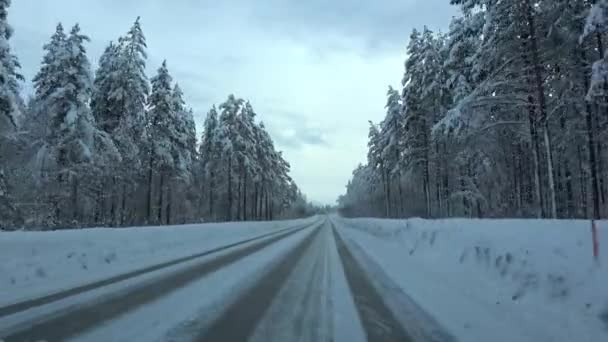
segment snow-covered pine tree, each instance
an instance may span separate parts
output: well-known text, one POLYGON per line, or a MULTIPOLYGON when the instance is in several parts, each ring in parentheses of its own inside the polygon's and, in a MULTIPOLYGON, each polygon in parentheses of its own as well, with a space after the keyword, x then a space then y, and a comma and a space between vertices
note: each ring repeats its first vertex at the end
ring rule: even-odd
POLYGON ((17 118, 20 114, 19 104, 21 101, 19 97, 19 82, 24 79, 19 73, 20 65, 16 56, 12 54, 9 42, 13 32, 8 23, 8 8, 11 4, 11 0, 0 0, 0 133, 12 130, 17 126, 17 118))
POLYGON ((175 109, 175 101, 173 92, 172 79, 167 68, 167 64, 165 60, 158 70, 156 76, 151 79, 152 89, 149 99, 147 148, 149 152, 149 166, 148 211, 151 212, 152 198, 152 185, 154 173, 157 173, 159 178, 156 222, 163 223, 163 217, 167 218, 165 199, 167 183, 183 168, 181 152, 178 143, 180 135, 178 129, 178 118, 175 109))
POLYGON ((256 174, 257 168, 255 148, 256 142, 256 138, 254 130, 256 113, 250 103, 246 102, 238 118, 238 128, 237 153, 237 157, 239 172, 239 177, 237 214, 240 220, 247 220, 248 216, 247 211, 247 200, 248 199, 252 176, 256 174))
POLYGON ((387 103, 385 107, 387 111, 386 117, 380 124, 381 129, 380 131, 381 157, 386 174, 388 204, 389 210, 389 217, 397 217, 402 215, 403 207, 403 191, 401 181, 401 169, 400 165, 401 157, 401 152, 403 148, 403 143, 402 138, 404 133, 403 124, 403 111, 400 93, 390 86, 387 93, 387 103), (390 188, 395 188, 399 191, 391 197, 390 188), (396 201, 392 201, 395 196, 398 196, 396 201))
POLYGON ((47 109, 49 120, 48 134, 43 145, 36 156, 38 169, 53 193, 51 207, 56 223, 68 224, 89 219, 83 215, 84 209, 94 205, 88 202, 90 193, 80 182, 86 176, 97 175, 100 168, 107 167, 109 162, 116 162, 120 157, 110 137, 104 132, 98 129, 88 106, 92 88, 92 78, 89 64, 84 45, 89 39, 80 32, 80 27, 75 25, 67 38, 63 35, 61 26, 59 26, 50 44, 46 45, 47 54, 43 60, 43 65, 35 80, 36 94, 36 101, 47 109))
POLYGON ((198 158, 196 148, 196 131, 192 109, 187 109, 183 96, 183 92, 176 82, 172 92, 173 110, 175 114, 175 125, 176 135, 173 137, 175 149, 175 162, 174 167, 175 171, 173 177, 169 179, 169 186, 166 213, 166 221, 168 225, 174 221, 181 222, 192 219, 186 216, 193 216, 195 198, 194 193, 190 193, 189 196, 184 196, 189 193, 186 189, 192 188, 194 167, 198 158), (171 206, 175 202, 179 207, 171 206))
POLYGON ((111 101, 110 96, 118 86, 118 72, 120 63, 122 47, 114 42, 110 42, 99 59, 99 66, 96 71, 93 86, 94 84, 90 106, 93 114, 100 128, 109 133, 113 133, 119 126, 122 109, 116 101, 111 101))
POLYGON ((202 194, 207 190, 206 204, 201 200, 201 216, 205 217, 209 220, 216 220, 215 204, 216 192, 216 180, 219 164, 220 156, 218 136, 218 115, 216 107, 214 105, 208 113, 204 122, 203 133, 199 150, 200 160, 200 169, 201 199, 206 198, 202 194), (208 207, 206 211, 202 209, 204 206, 208 207))
MULTIPOLYGON (((585 120, 586 124, 591 181, 591 190, 593 209, 592 217, 598 220, 601 216, 600 200, 604 205, 608 201, 605 187, 607 182, 603 173, 604 169, 603 143, 597 131, 599 127, 606 124, 600 122, 600 107, 604 108, 604 114, 608 113, 606 105, 606 99, 608 95, 608 59, 604 46, 603 37, 608 31, 608 1, 604 0, 592 1, 592 6, 589 10, 583 32, 580 37, 582 44, 592 36, 597 46, 592 47, 598 54, 598 59, 593 62, 592 67, 591 77, 584 77, 585 83, 588 89, 586 100, 595 108, 587 107, 585 120)), ((583 49, 583 60, 587 57, 583 49)))
MULTIPOLYGON (((403 156, 405 165, 409 168, 408 173, 415 176, 421 175, 422 192, 424 196, 425 210, 425 217, 433 216, 431 204, 431 176, 430 172, 431 162, 430 129, 431 125, 430 108, 424 107, 428 98, 423 85, 427 77, 425 73, 425 51, 431 43, 432 35, 426 28, 422 35, 416 29, 412 33, 408 47, 408 58, 404 65, 406 69, 402 83, 404 87, 402 94, 404 110, 404 128, 407 133, 404 142, 406 152, 403 156)), ((387 215, 391 213, 388 209, 387 215)))
POLYGON ((218 134, 218 141, 222 159, 222 166, 221 171, 225 178, 226 194, 224 207, 225 217, 226 221, 232 221, 234 218, 235 181, 234 176, 237 164, 237 141, 239 140, 238 119, 245 100, 238 99, 233 95, 229 95, 228 99, 219 106, 220 113, 219 117, 218 134))
POLYGON ((185 173, 191 173, 193 164, 197 161, 197 147, 196 128, 192 109, 186 108, 186 104, 183 98, 183 93, 177 82, 173 89, 172 98, 173 96, 173 109, 176 114, 177 135, 177 142, 179 146, 181 165, 177 166, 179 171, 184 174, 181 177, 186 178, 192 176, 185 173))
POLYGON ((0 0, 0 213, 0 227, 5 227, 16 223, 17 216, 17 212, 13 203, 14 199, 9 192, 9 188, 4 169, 8 162, 8 157, 15 148, 13 135, 17 127, 17 118, 21 116, 21 100, 19 96, 19 83, 23 78, 18 71, 20 67, 16 57, 11 52, 9 41, 12 35, 12 29, 8 23, 8 8, 11 2, 10 0, 0 0))
POLYGON ((109 221, 115 224, 121 224, 126 221, 133 222, 137 216, 137 199, 133 198, 137 185, 143 175, 138 171, 146 158, 145 141, 146 115, 145 110, 147 97, 150 91, 148 79, 145 73, 147 55, 146 50, 146 40, 142 30, 139 17, 124 37, 119 38, 118 44, 111 43, 106 49, 100 60, 99 70, 97 70, 91 108, 102 128, 111 135, 121 154, 123 162, 116 169, 115 173, 105 181, 109 194, 103 197, 109 198, 110 206, 109 221))

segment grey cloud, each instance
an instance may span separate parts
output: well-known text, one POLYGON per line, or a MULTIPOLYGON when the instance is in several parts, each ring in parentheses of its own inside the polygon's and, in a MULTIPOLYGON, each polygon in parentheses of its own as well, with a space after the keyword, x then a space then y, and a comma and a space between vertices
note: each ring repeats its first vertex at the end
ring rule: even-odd
POLYGON ((270 109, 264 114, 260 114, 260 119, 267 123, 267 127, 273 138, 276 142, 279 148, 296 149, 300 149, 306 146, 330 146, 326 138, 325 130, 315 126, 306 115, 287 110, 282 111, 275 109, 270 109))
POLYGON ((269 130, 279 148, 300 149, 307 145, 312 146, 329 146, 328 142, 325 140, 323 132, 319 129, 301 127, 297 127, 282 129, 270 126, 269 130))
POLYGON ((263 26, 269 27, 279 32, 285 32, 291 34, 294 39, 315 40, 319 37, 335 35, 360 41, 363 47, 368 51, 378 51, 399 48, 405 45, 412 28, 426 25, 434 29, 446 27, 451 17, 456 14, 456 9, 445 4, 448 0, 381 0, 377 1, 361 0, 309 0, 305 1, 293 0, 269 0, 260 4, 256 3, 256 8, 254 12, 263 26))

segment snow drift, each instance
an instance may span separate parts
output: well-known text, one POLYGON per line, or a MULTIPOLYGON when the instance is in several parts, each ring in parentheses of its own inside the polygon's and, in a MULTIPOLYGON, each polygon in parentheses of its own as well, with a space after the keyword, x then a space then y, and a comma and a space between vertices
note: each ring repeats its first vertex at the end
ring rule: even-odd
POLYGON ((597 341, 608 336, 608 270, 605 265, 608 260, 608 222, 599 222, 600 258, 597 262, 593 260, 590 221, 528 220, 477 220, 457 219, 432 221, 419 219, 404 220, 350 219, 335 218, 339 230, 350 242, 359 246, 390 275, 401 288, 451 332, 463 341, 597 341))

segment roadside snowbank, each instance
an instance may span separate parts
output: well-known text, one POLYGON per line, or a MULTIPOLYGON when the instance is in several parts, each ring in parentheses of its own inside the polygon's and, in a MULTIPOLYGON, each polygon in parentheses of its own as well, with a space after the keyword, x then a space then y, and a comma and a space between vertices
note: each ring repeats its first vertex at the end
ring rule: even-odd
POLYGON ((312 218, 288 221, 202 224, 164 227, 143 227, 112 229, 105 228, 42 232, 0 232, 0 306, 99 280, 130 271, 198 253, 227 244, 233 243, 277 230, 314 222, 319 218, 312 218))
POLYGON ((586 221, 524 220, 473 220, 459 219, 430 221, 418 219, 406 220, 348 219, 334 218, 341 234, 358 245, 393 278, 396 283, 422 307, 462 341, 599 341, 608 336, 608 222, 598 222, 600 241, 600 264, 593 261, 590 223, 586 221))

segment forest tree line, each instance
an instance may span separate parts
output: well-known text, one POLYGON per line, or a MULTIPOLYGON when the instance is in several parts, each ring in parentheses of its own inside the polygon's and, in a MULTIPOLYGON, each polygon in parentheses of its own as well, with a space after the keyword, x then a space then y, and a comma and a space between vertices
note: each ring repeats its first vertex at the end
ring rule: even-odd
POLYGON ((459 8, 460 14, 452 19, 447 33, 436 33, 426 28, 411 32, 401 89, 389 88, 384 121, 370 124, 367 163, 356 168, 344 194, 339 200, 342 213, 348 216, 408 217, 417 216, 430 218, 455 217, 602 218, 608 217, 608 59, 606 52, 608 33, 608 0, 451 0, 451 4, 459 8))
POLYGON ((163 62, 152 79, 146 76, 147 48, 139 17, 125 35, 107 46, 93 75, 85 47, 89 39, 76 24, 67 32, 60 23, 44 49, 42 64, 33 81, 34 94, 27 100, 21 98, 22 77, 17 57, 11 51, 9 41, 13 32, 7 21, 7 11, 11 0, 0 0, 0 228, 56 228, 94 226, 120 226, 154 224, 172 224, 207 221, 268 220, 309 215, 312 209, 290 176, 290 165, 277 150, 263 123, 256 121, 256 112, 248 101, 230 95, 224 103, 209 110, 199 144, 192 110, 186 105, 182 91, 170 75, 167 63, 163 62))

